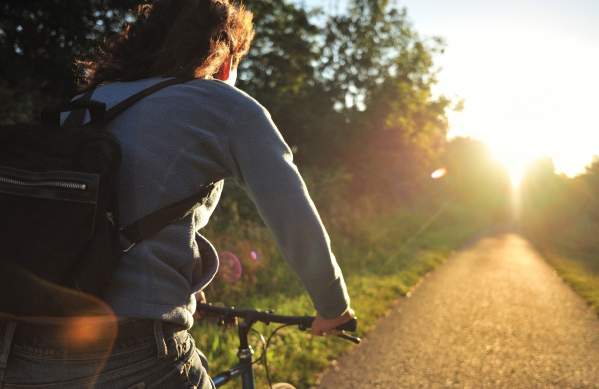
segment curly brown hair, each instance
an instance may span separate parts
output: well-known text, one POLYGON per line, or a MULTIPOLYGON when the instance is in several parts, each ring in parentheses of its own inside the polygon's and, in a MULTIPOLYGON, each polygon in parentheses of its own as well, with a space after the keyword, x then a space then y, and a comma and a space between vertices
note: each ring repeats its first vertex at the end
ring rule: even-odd
POLYGON ((241 59, 248 51, 254 35, 253 14, 242 5, 228 0, 155 0, 148 4, 141 4, 137 9, 134 22, 125 26, 122 32, 104 41, 91 60, 82 60, 77 62, 81 70, 80 84, 84 88, 94 86, 104 82, 134 80, 158 76, 167 76, 203 78, 215 74, 227 58, 232 58, 234 66, 238 64, 241 59))

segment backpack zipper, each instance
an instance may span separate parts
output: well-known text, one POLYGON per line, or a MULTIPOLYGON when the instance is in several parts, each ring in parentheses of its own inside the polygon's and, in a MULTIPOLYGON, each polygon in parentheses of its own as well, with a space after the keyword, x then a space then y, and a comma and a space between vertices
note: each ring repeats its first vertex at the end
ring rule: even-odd
POLYGON ((69 181, 48 180, 38 181, 27 181, 4 176, 0 176, 0 183, 5 184, 18 186, 33 187, 48 187, 61 189, 85 191, 87 189, 87 185, 81 183, 69 181))

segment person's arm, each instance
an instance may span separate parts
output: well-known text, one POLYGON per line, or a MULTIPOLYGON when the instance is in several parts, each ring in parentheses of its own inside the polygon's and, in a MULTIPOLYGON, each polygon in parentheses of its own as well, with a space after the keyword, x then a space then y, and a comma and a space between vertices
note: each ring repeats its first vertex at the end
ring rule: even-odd
POLYGON ((257 105, 238 114, 232 124, 234 133, 229 140, 232 155, 235 161, 234 174, 255 204, 261 216, 273 234, 287 261, 298 275, 309 294, 326 328, 328 319, 335 319, 349 312, 349 297, 342 273, 332 252, 329 237, 293 160, 291 151, 265 109, 257 105))

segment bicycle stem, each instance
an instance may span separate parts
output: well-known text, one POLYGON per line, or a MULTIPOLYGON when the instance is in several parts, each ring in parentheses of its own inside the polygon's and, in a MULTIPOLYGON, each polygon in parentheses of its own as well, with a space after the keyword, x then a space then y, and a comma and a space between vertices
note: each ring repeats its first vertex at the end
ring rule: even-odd
POLYGON ((234 378, 241 375, 242 389, 255 389, 255 380, 252 363, 252 359, 254 354, 254 350, 249 343, 248 338, 251 327, 256 322, 253 320, 245 319, 237 323, 239 342, 238 352, 237 355, 239 362, 236 366, 224 372, 212 377, 212 379, 216 387, 221 387, 234 378))
POLYGON ((238 324, 238 333, 240 342, 238 351, 239 367, 241 369, 242 381, 242 389, 255 389, 255 380, 252 365, 252 360, 254 352, 248 341, 248 337, 251 327, 256 322, 247 319, 238 324))

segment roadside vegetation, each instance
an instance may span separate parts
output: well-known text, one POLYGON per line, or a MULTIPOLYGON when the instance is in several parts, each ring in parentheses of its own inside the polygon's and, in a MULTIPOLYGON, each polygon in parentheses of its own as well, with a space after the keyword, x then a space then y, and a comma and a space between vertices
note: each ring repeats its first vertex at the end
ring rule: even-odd
POLYGON ((546 249, 542 251, 544 256, 549 263, 555 267, 558 273, 579 295, 585 299, 592 308, 596 311, 599 317, 599 271, 598 267, 599 259, 599 254, 584 255, 579 253, 569 253, 564 250, 556 250, 550 251, 546 249))
POLYGON ((554 266, 562 278, 593 307, 599 316, 599 196, 599 159, 596 158, 583 174, 572 178, 557 174, 551 161, 547 159, 538 161, 529 171, 522 184, 521 227, 523 231, 536 245, 550 264, 554 266))
MULTIPOLYGON (((365 335, 388 310, 392 302, 405 295, 429 272, 448 259, 454 250, 469 242, 471 238, 492 224, 493 214, 468 213, 467 204, 443 199, 403 204, 395 209, 387 209, 383 212, 367 205, 360 207, 345 206, 346 212, 332 209, 326 198, 316 198, 316 202, 323 211, 323 218, 331 235, 335 253, 347 279, 353 305, 359 316, 360 335, 365 335)), ((217 278, 206 290, 207 297, 212 303, 274 310, 278 313, 299 315, 314 314, 313 307, 297 278, 293 275, 270 237, 269 231, 257 220, 234 225, 225 222, 231 218, 225 203, 205 233, 217 247, 226 253, 221 259, 223 268, 217 278), (232 253, 242 265, 241 274, 230 268, 238 264, 230 259, 232 253)), ((318 374, 351 345, 336 338, 316 338, 293 329, 283 329, 273 342, 268 353, 270 372, 274 380, 292 382, 301 389, 315 385, 318 374)), ((210 360, 210 372, 215 373, 234 366, 236 361, 237 339, 235 330, 220 327, 208 318, 200 321, 193 330, 194 338, 210 360)), ((265 386, 263 367, 258 367, 257 376, 260 388, 265 386)), ((261 355, 261 347, 258 338, 253 338, 257 356, 261 355)), ((257 327, 267 335, 276 327, 257 327)), ((229 193, 240 190, 234 187, 226 187, 229 193)))
MULTIPOLYGON (((509 221, 509 180, 503 170, 491 159, 483 145, 472 140, 459 138, 448 143, 439 159, 446 167, 447 175, 435 181, 427 174, 418 196, 382 202, 378 194, 354 196, 352 181, 347 174, 306 168, 304 175, 332 239, 334 251, 347 279, 352 304, 359 316, 360 334, 365 335, 388 310, 392 302, 407 294, 430 271, 447 260, 454 251, 498 225, 509 221)), ((224 189, 225 196, 207 229, 203 231, 221 251, 221 270, 218 277, 206 290, 208 300, 214 303, 267 310, 271 309, 283 314, 301 315, 314 313, 312 305, 298 280, 291 272, 252 205, 237 185, 229 182, 224 189), (239 262, 243 271, 238 271, 239 262)), ((289 381, 301 388, 307 388, 315 384, 319 373, 351 345, 336 338, 315 338, 292 329, 287 329, 273 342, 268 355, 271 375, 275 381, 289 381)), ((210 372, 215 373, 234 366, 236 360, 237 339, 235 330, 218 327, 209 318, 199 322, 192 332, 211 362, 210 372)), ((265 374, 259 366, 258 378, 264 386, 265 374)), ((255 337, 256 356, 260 355, 260 341, 255 337)), ((262 327, 265 336, 275 329, 262 327)))

